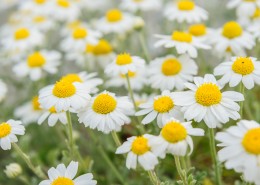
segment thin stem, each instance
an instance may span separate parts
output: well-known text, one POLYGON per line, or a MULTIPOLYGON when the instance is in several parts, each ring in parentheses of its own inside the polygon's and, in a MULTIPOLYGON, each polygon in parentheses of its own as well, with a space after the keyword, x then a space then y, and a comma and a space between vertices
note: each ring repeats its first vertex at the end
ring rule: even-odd
POLYGON ((150 179, 153 185, 160 185, 161 183, 155 172, 152 170, 148 171, 147 170, 150 179))
POLYGON ((20 147, 15 143, 12 143, 12 145, 21 158, 24 160, 27 165, 32 171, 33 172, 40 178, 43 179, 47 179, 47 176, 45 175, 40 167, 35 167, 31 161, 30 157, 24 153, 20 147))
POLYGON ((209 128, 209 136, 210 146, 211 156, 213 161, 215 173, 216 184, 218 185, 222 185, 221 172, 220 166, 218 164, 218 159, 216 150, 215 137, 214 129, 213 128, 209 128))
POLYGON ((143 31, 141 29, 138 34, 141 46, 146 60, 148 63, 150 62, 150 58, 147 46, 147 43, 146 43, 143 31))
POLYGON ((115 143, 116 143, 117 147, 121 146, 121 142, 116 132, 117 131, 112 131, 111 134, 115 143))
POLYGON ((67 127, 68 131, 69 147, 71 158, 74 159, 74 145, 73 134, 73 130, 71 116, 69 111, 67 111, 66 114, 67 120, 68 122, 67 127))
MULTIPOLYGON (((243 117, 243 108, 244 102, 242 101, 240 101, 240 112, 241 120, 243 117)), ((245 87, 241 81, 240 88, 240 94, 241 92, 244 96, 245 87)))
POLYGON ((183 169, 188 170, 188 168, 186 162, 185 156, 181 157, 180 158, 181 165, 183 169))
POLYGON ((184 185, 188 185, 187 179, 186 176, 183 171, 184 171, 181 166, 180 160, 179 156, 174 156, 175 162, 176 167, 179 175, 184 185))

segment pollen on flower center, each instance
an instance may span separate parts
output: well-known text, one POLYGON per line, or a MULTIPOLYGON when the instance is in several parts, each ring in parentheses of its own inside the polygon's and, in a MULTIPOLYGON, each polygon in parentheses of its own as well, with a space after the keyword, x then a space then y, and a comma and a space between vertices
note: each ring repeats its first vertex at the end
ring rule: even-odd
POLYGON ((146 137, 140 136, 139 137, 135 137, 137 138, 133 141, 131 148, 132 152, 138 155, 142 155, 150 150, 150 148, 148 144, 148 139, 144 138, 146 137))
POLYGON ((61 81, 56 82, 56 84, 55 84, 52 92, 54 96, 61 98, 65 98, 70 97, 76 93, 76 87, 70 82, 63 80, 59 80, 61 81))
POLYGON ((260 153, 260 128, 254 128, 247 131, 247 132, 244 136, 243 141, 242 139, 242 144, 246 151, 252 154, 253 154, 259 155, 260 153))
POLYGON ((111 45, 105 40, 103 39, 102 38, 96 46, 94 46, 93 50, 93 54, 96 55, 103 55, 111 53, 112 49, 111 45))
POLYGON ((49 112, 53 113, 57 113, 56 108, 54 106, 50 108, 49 111, 49 112))
POLYGON ((181 71, 182 67, 181 63, 176 59, 174 58, 168 58, 170 59, 166 59, 163 63, 161 69, 162 73, 166 76, 172 76, 177 74, 181 71))
POLYGON ((222 35, 228 38, 228 39, 232 39, 238 37, 242 35, 243 31, 242 27, 236 22, 234 21, 229 21, 231 22, 227 22, 223 27, 222 31, 222 35))
POLYGON ((220 103, 220 102, 222 98, 222 94, 219 88, 216 84, 209 83, 205 83, 199 87, 198 88, 195 94, 195 98, 197 102, 198 103, 204 106, 211 106, 220 103))
POLYGON ((17 30, 16 31, 14 35, 15 39, 18 40, 22 40, 28 38, 30 35, 30 33, 28 29, 24 28, 21 28, 17 30))
POLYGON ((5 123, 1 123, 0 126, 0 138, 6 137, 7 136, 11 133, 11 129, 12 129, 10 125, 10 124, 3 122, 5 123))
POLYGON ((179 1, 177 5, 178 5, 178 9, 180 10, 187 11, 193 10, 195 6, 194 2, 187 0, 181 0, 183 1, 179 1))
POLYGON ((58 177, 58 178, 54 180, 51 184, 52 185, 74 185, 74 183, 71 179, 64 177, 58 177))
POLYGON ((192 41, 192 35, 189 33, 177 31, 174 31, 172 34, 172 40, 178 41, 180 42, 184 42, 191 43, 192 41))
POLYGON ((254 65, 251 59, 252 58, 246 57, 238 57, 235 61, 232 66, 232 70, 236 73, 243 75, 247 75, 252 73, 254 70, 254 65))
POLYGON ((46 62, 46 61, 43 55, 39 52, 36 52, 28 56, 27 61, 27 65, 32 68, 37 67, 42 67, 46 62))
POLYGON ((57 0, 57 5, 61 7, 66 8, 70 7, 70 4, 68 0, 57 0))
POLYGON ((81 39, 85 38, 88 34, 88 32, 85 28, 79 27, 78 27, 74 29, 73 34, 72 34, 74 39, 81 39))
POLYGON ((95 99, 92 107, 95 112, 101 114, 107 114, 115 110, 117 103, 115 99, 115 98, 108 94, 102 94, 98 95, 95 99))
POLYGON ((34 0, 35 3, 39 4, 43 4, 47 1, 45 0, 34 0))
POLYGON ((155 110, 160 113, 164 113, 169 111, 174 107, 174 103, 170 97, 168 96, 161 96, 163 97, 159 97, 159 98, 154 100, 154 105, 153 103, 154 110, 155 110))
POLYGON ((39 100, 38 96, 34 96, 36 97, 33 97, 32 102, 32 106, 35 111, 40 110, 41 110, 39 101, 37 100, 39 100))
POLYGON ((171 143, 176 143, 183 140, 187 137, 187 131, 185 127, 181 125, 181 123, 173 121, 172 121, 168 123, 162 128, 161 134, 164 139, 171 143))
POLYGON ((196 24, 189 27, 189 33, 195 36, 202 36, 206 34, 206 26, 203 24, 196 24))
POLYGON ((63 80, 71 83, 76 82, 83 82, 79 75, 77 74, 67 74, 67 75, 61 78, 61 80, 63 80))
POLYGON ((123 16, 122 12, 120 10, 116 9, 111 9, 113 10, 109 10, 106 14, 106 18, 108 22, 117 22, 121 20, 122 20, 123 16))
POLYGON ((132 59, 130 55, 131 54, 125 53, 121 54, 120 53, 117 57, 116 62, 117 65, 124 65, 131 64, 132 63, 132 59))

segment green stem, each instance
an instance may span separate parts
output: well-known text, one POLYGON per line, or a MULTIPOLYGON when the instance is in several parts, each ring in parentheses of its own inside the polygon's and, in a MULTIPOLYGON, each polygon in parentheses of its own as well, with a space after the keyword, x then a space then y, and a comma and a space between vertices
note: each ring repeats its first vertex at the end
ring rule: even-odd
POLYGON ((148 171, 147 170, 150 179, 153 185, 160 185, 161 183, 155 172, 152 170, 148 171))
POLYGON ((182 169, 180 161, 180 157, 178 156, 174 156, 175 162, 176 167, 179 175, 184 185, 188 185, 187 179, 185 174, 184 171, 186 171, 182 169))
MULTIPOLYGON (((244 102, 242 101, 240 101, 240 112, 241 120, 243 117, 243 108, 244 102)), ((242 93, 244 95, 245 88, 242 82, 241 81, 240 88, 240 93, 242 93)))
POLYGON ((144 55, 147 63, 151 62, 150 61, 150 58, 147 46, 147 43, 145 41, 144 34, 142 30, 141 31, 140 30, 138 34, 140 42, 144 55))
POLYGON ((67 127, 68 131, 69 147, 71 158, 74 159, 74 146, 73 133, 73 129, 72 124, 71 115, 69 111, 67 111, 66 114, 67 120, 68 122, 67 127))
POLYGON ((27 165, 32 171, 33 172, 40 178, 43 179, 47 179, 47 176, 45 175, 40 167, 35 167, 31 161, 30 157, 24 153, 20 147, 15 143, 12 143, 12 145, 21 158, 24 160, 27 165))
POLYGON ((183 169, 188 170, 188 168, 186 162, 185 156, 181 157, 180 158, 181 165, 183 169))
POLYGON ((121 146, 121 142, 116 132, 117 131, 112 131, 111 134, 115 143, 116 143, 117 147, 121 146))
POLYGON ((209 136, 210 146, 211 156, 213 161, 215 173, 215 177, 216 181, 215 179, 217 185, 222 185, 221 172, 220 166, 217 164, 219 164, 216 150, 215 137, 214 129, 213 128, 209 128, 209 136))

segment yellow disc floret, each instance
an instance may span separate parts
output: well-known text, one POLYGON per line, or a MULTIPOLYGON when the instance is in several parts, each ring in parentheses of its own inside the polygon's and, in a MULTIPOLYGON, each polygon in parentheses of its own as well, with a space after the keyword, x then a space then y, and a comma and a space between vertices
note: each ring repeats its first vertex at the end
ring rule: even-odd
POLYGON ((194 2, 187 0, 181 0, 183 1, 179 1, 177 5, 179 10, 185 11, 189 11, 194 9, 195 5, 194 2))
POLYGON ((177 31, 174 31, 172 34, 172 40, 178 41, 180 42, 184 42, 191 43, 192 41, 192 35, 189 33, 177 31))
POLYGON ((70 179, 65 177, 58 177, 58 178, 54 180, 51 184, 52 185, 74 185, 74 184, 73 180, 70 179))
POLYGON ((121 54, 120 53, 117 57, 116 62, 117 65, 125 65, 133 63, 132 62, 132 57, 129 55, 131 54, 125 53, 121 54))
POLYGON ((35 18, 34 16, 33 22, 38 23, 42 23, 46 21, 46 18, 43 16, 36 16, 35 18))
POLYGON ((57 82, 56 83, 54 87, 52 92, 54 96, 58 97, 59 98, 65 98, 73 96, 76 92, 76 87, 70 82, 63 80, 61 80, 57 82))
POLYGON ((39 4, 43 4, 47 1, 45 0, 34 0, 35 3, 39 4))
POLYGON ((251 58, 245 57, 238 57, 234 62, 232 66, 232 70, 236 73, 243 75, 247 75, 252 73, 254 70, 254 65, 251 58))
POLYGON ((46 62, 45 58, 40 52, 36 52, 28 56, 27 61, 27 65, 32 68, 38 67, 42 67, 46 62))
POLYGON ((259 18, 260 16, 260 8, 256 8, 256 9, 254 13, 251 17, 253 19, 259 18))
POLYGON ((76 27, 78 28, 75 28, 72 34, 74 39, 81 39, 86 38, 87 34, 88 36, 88 31, 84 28, 80 27, 76 27))
POLYGON ((57 5, 63 8, 67 8, 70 7, 70 2, 67 0, 57 0, 56 3, 57 1, 57 5))
POLYGON ((83 82, 79 75, 77 74, 67 74, 67 75, 61 78, 61 80, 63 80, 71 83, 76 82, 83 82))
POLYGON ((244 137, 242 141, 242 144, 246 151, 252 154, 259 155, 260 155, 260 128, 255 128, 248 130, 246 134, 245 133, 244 137))
POLYGON ((3 138, 7 136, 11 133, 11 129, 12 129, 10 125, 10 124, 3 122, 5 123, 1 123, 0 126, 0 138, 3 138))
POLYGON ((189 28, 189 33, 195 36, 202 36, 206 34, 206 26, 203 24, 194 24, 196 25, 191 25, 189 28))
POLYGON ((148 139, 142 136, 138 136, 140 137, 136 137, 132 144, 131 148, 132 152, 136 154, 137 155, 142 155, 149 151, 150 149, 149 145, 148 144, 148 139))
POLYGON ((111 9, 113 10, 109 10, 106 14, 106 18, 108 22, 117 22, 121 20, 122 20, 123 16, 122 12, 120 10, 116 9, 111 9))
POLYGON ((112 50, 112 46, 106 41, 107 40, 101 39, 98 44, 94 47, 93 52, 94 55, 105 55, 111 53, 113 49, 112 50))
POLYGON ((22 40, 28 38, 30 35, 30 31, 28 29, 24 28, 21 28, 17 30, 16 31, 14 35, 14 38, 17 40, 22 40))
POLYGON ((220 103, 220 102, 222 98, 222 94, 219 88, 216 84, 210 83, 205 83, 199 87, 198 88, 195 94, 195 98, 197 102, 198 103, 204 106, 211 106, 220 103))
POLYGON ((114 111, 116 107, 117 103, 115 99, 115 98, 108 94, 101 94, 96 97, 92 106, 93 110, 97 113, 102 114, 107 114, 114 111))
POLYGON ((178 122, 172 121, 168 123, 162 128, 161 134, 163 138, 167 141, 171 143, 176 143, 185 139, 186 139, 187 135, 187 131, 185 127, 178 122))
POLYGON ((164 113, 168 112, 174 107, 174 103, 172 99, 168 96, 162 96, 160 97, 156 99, 155 99, 153 104, 154 110, 155 110, 160 113, 164 113))
POLYGON ((54 106, 50 108, 49 111, 51 113, 57 113, 56 108, 54 106))
POLYGON ((162 73, 166 76, 172 76, 177 74, 181 71, 182 67, 181 63, 176 59, 174 58, 168 58, 170 59, 166 59, 163 63, 161 69, 162 73))
POLYGON ((40 104, 38 100, 39 100, 38 96, 35 96, 34 98, 33 96, 32 103, 33 110, 38 111, 36 110, 41 110, 40 104))
POLYGON ((229 39, 232 39, 238 37, 242 35, 243 31, 242 27, 236 22, 234 21, 229 21, 231 22, 227 22, 223 27, 222 31, 222 35, 229 39))

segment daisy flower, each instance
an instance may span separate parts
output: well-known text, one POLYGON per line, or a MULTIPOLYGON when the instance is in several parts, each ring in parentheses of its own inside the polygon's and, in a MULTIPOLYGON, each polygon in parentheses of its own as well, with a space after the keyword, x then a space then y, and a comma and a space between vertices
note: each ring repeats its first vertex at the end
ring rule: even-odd
POLYGON ((193 60, 187 55, 182 55, 178 57, 176 57, 173 55, 167 55, 169 56, 154 59, 151 63, 150 63, 148 75, 149 73, 149 82, 153 88, 157 88, 161 90, 161 91, 166 90, 172 90, 175 88, 178 90, 183 90, 185 86, 184 85, 185 82, 192 81, 194 75, 197 75, 198 71, 198 67, 194 60, 193 60))
POLYGON ((236 126, 232 126, 225 131, 217 133, 216 138, 220 143, 218 146, 223 147, 218 153, 219 159, 220 161, 225 163, 225 167, 228 169, 233 169, 237 172, 242 172, 244 177, 246 181, 254 183, 258 185, 260 184, 260 141, 260 124, 254 121, 240 120, 236 126))
POLYGON ((26 61, 22 61, 14 66, 13 70, 16 74, 18 77, 22 77, 29 76, 31 80, 36 81, 42 78, 43 74, 44 71, 51 74, 55 74, 57 72, 57 68, 60 64, 61 54, 58 52, 54 51, 50 51, 40 50, 42 51, 37 51, 33 53, 30 53, 27 58, 26 61))
POLYGON ((218 54, 223 55, 227 53, 227 52, 231 52, 238 56, 246 56, 245 49, 252 49, 255 44, 255 42, 253 36, 243 29, 238 23, 234 21, 230 21, 230 22, 225 23, 223 27, 217 30, 216 31, 211 37, 210 41, 214 46, 218 54))
POLYGON ((50 1, 48 0, 27 0, 27 1, 20 3, 19 9, 22 11, 32 12, 30 13, 34 14, 43 15, 48 15, 49 11, 49 10, 51 7, 50 1))
POLYGON ((3 150, 10 150, 11 148, 11 143, 14 143, 18 141, 16 134, 17 135, 23 135, 25 134, 25 130, 24 126, 23 126, 21 121, 16 121, 11 119, 6 122, 2 122, 0 125, 0 145, 3 150))
POLYGON ((100 31, 106 34, 111 33, 118 33, 122 34, 127 32, 133 29, 135 22, 135 16, 131 15, 131 14, 123 12, 118 9, 111 9, 106 12, 106 16, 96 21, 96 28, 100 31))
POLYGON ((58 121, 59 121, 63 124, 67 124, 67 121, 66 112, 63 111, 59 112, 56 111, 55 107, 52 107, 48 110, 47 110, 40 116, 38 120, 38 124, 41 125, 48 117, 48 124, 50 127, 55 126, 58 121))
POLYGON ((158 163, 158 160, 156 155, 152 152, 153 148, 153 147, 150 143, 150 138, 153 138, 154 136, 147 134, 146 134, 142 136, 133 136, 127 139, 121 146, 117 148, 116 153, 117 154, 123 154, 127 153, 126 166, 129 169, 136 169, 137 165, 137 161, 145 170, 153 170, 158 163))
POLYGON ((163 91, 161 95, 157 96, 154 97, 153 100, 147 102, 139 105, 139 108, 143 109, 139 111, 135 114, 137 116, 146 115, 144 119, 142 120, 142 124, 147 124, 151 122, 157 117, 157 123, 160 128, 164 125, 161 124, 166 120, 172 117, 174 117, 180 120, 183 120, 183 115, 181 111, 180 112, 180 107, 176 106, 175 103, 176 98, 175 97, 170 91, 166 90, 164 91, 163 91))
POLYGON ((258 0, 229 0, 228 4, 227 2, 227 7, 231 9, 234 8, 236 8, 236 13, 238 17, 247 17, 252 16, 256 9, 260 4, 260 1, 258 0))
POLYGON ((40 90, 39 95, 39 101, 41 105, 44 109, 49 109, 53 107, 55 107, 56 111, 59 112, 63 111, 67 111, 71 108, 75 110, 77 110, 87 105, 91 97, 90 97, 88 89, 83 84, 79 82, 75 82, 71 83, 71 81, 63 80, 59 80, 61 81, 57 81, 55 85, 50 85, 40 90))
POLYGON ((239 112, 240 106, 236 102, 245 100, 243 94, 237 92, 231 91, 221 92, 222 87, 220 87, 216 80, 214 76, 210 74, 205 74, 204 78, 200 77, 194 77, 194 83, 196 84, 190 83, 185 83, 185 86, 191 90, 182 92, 174 92, 173 94, 175 97, 175 105, 182 106, 182 110, 184 113, 184 118, 188 120, 192 120, 193 118, 196 122, 200 122, 203 120, 209 128, 216 128, 216 126, 221 126, 221 122, 223 124, 228 122, 230 118, 236 120, 240 118, 239 112))
POLYGON ((208 15, 207 11, 196 5, 193 1, 189 0, 179 0, 181 1, 174 2, 170 2, 170 3, 166 5, 166 7, 164 11, 164 15, 167 19, 172 21, 176 21, 179 23, 187 22, 188 23, 196 23, 207 20, 208 19, 208 15))
POLYGON ((29 23, 28 24, 31 28, 39 30, 43 32, 46 32, 54 28, 55 26, 55 22, 54 24, 53 20, 46 16, 38 15, 34 16, 33 16, 29 19, 29 23))
POLYGON ((192 33, 192 36, 202 40, 203 42, 208 43, 209 41, 209 37, 214 33, 213 29, 207 27, 205 26, 207 25, 199 23, 201 24, 196 24, 190 25, 188 30, 191 35, 192 33))
POLYGON ((159 0, 123 0, 121 4, 122 9, 128 10, 132 12, 141 11, 146 11, 157 10, 161 8, 161 1, 159 0))
POLYGON ((160 40, 155 43, 155 47, 158 47, 163 46, 166 48, 176 48, 178 54, 182 54, 187 53, 190 57, 195 58, 197 57, 198 53, 197 54, 197 49, 210 49, 210 46, 206 45, 207 44, 202 43, 201 39, 199 39, 195 37, 191 34, 187 32, 175 31, 171 34, 173 35, 156 35, 154 36, 160 39, 160 40))
POLYGON ((8 89, 7 90, 7 86, 0 78, 0 102, 1 102, 5 99, 8 89))
POLYGON ((15 117, 20 118, 24 124, 28 124, 30 123, 37 122, 37 121, 41 115, 43 111, 40 105, 38 96, 34 96, 31 101, 27 102, 19 107, 15 109, 15 111, 14 113, 15 117))
POLYGON ((221 64, 214 69, 214 75, 217 76, 222 76, 222 77, 219 81, 220 85, 224 85, 228 83, 230 87, 234 87, 236 86, 242 81, 243 85, 248 89, 252 89, 253 88, 255 83, 259 85, 260 85, 260 63, 256 58, 250 57, 233 57, 232 56, 231 61, 221 63, 221 64))
POLYGON ((134 94, 134 99, 137 106, 138 106, 149 101, 153 101, 153 98, 157 95, 153 94, 149 94, 149 95, 145 93, 141 93, 143 94, 138 95, 140 94, 134 94))
POLYGON ((128 97, 127 96, 123 97, 116 97, 115 94, 111 93, 107 91, 104 91, 91 99, 91 101, 87 106, 87 107, 80 110, 78 114, 79 122, 84 124, 86 127, 90 127, 92 129, 96 129, 105 133, 108 133, 112 131, 119 131, 124 124, 128 124, 132 121, 131 120, 128 116, 133 115, 134 111, 133 110, 133 106, 128 97))
POLYGON ((110 74, 116 75, 121 74, 126 74, 130 71, 132 72, 136 72, 138 68, 139 69, 144 68, 145 64, 145 60, 137 56, 131 56, 131 55, 127 53, 123 53, 118 55, 117 55, 116 59, 110 64, 106 67, 105 72, 105 73, 110 74))
POLYGON ((191 137, 192 136, 204 136, 204 130, 199 128, 193 128, 191 122, 181 122, 172 118, 168 120, 163 122, 163 126, 161 130, 160 135, 157 137, 153 137, 150 141, 151 145, 155 147, 152 148, 152 152, 156 155, 162 158, 165 158, 166 153, 171 153, 169 154, 180 156, 185 156, 187 153, 189 147, 189 155, 192 153, 193 149, 193 141, 191 137))
POLYGON ((58 184, 67 185, 95 185, 97 184, 96 180, 93 180, 93 175, 90 173, 84 174, 76 178, 75 177, 77 173, 78 169, 78 162, 71 161, 67 168, 66 167, 64 164, 60 164, 55 168, 53 167, 48 170, 48 172, 49 180, 45 180, 39 183, 39 185, 60 185, 58 184))

